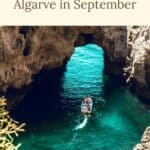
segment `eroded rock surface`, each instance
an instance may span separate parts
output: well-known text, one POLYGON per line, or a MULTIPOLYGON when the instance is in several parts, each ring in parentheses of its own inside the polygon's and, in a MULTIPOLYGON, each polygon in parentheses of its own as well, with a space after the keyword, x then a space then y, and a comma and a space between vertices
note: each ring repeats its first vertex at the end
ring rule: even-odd
POLYGON ((128 51, 129 53, 127 59, 127 68, 125 69, 127 74, 128 74, 127 82, 131 87, 137 94, 137 95, 141 97, 145 102, 150 103, 150 27, 148 26, 139 26, 141 27, 135 26, 137 27, 128 27, 128 51))
POLYGON ((0 91, 7 91, 7 87, 21 88, 31 83, 32 81, 32 75, 37 74, 43 67, 54 68, 62 65, 64 61, 72 55, 73 51, 75 45, 83 45, 89 43, 95 43, 101 46, 105 49, 105 54, 107 58, 106 61, 106 70, 108 73, 121 74, 122 68, 120 64, 124 65, 125 61, 126 53, 126 45, 124 41, 120 43, 120 39, 125 40, 126 36, 125 27, 1 27, 0 30, 0 91))
POLYGON ((33 80, 33 76, 39 73, 41 69, 46 68, 50 69, 59 67, 63 65, 71 56, 73 52, 75 46, 86 45, 84 44, 93 43, 100 45, 104 50, 104 72, 110 75, 117 77, 122 77, 127 80, 127 84, 142 98, 147 102, 150 102, 150 27, 146 26, 137 27, 113 26, 104 26, 96 27, 98 26, 90 27, 86 26, 78 27, 43 27, 34 27, 0 27, 0 91, 7 92, 9 88, 16 89, 22 89, 27 86, 31 84, 33 80))
POLYGON ((142 137, 140 144, 138 144, 135 146, 133 150, 150 150, 150 127, 147 127, 142 137))
POLYGON ((40 27, 36 29, 36 27, 24 27, 26 28, 18 27, 1 27, 0 30, 1 30, 0 35, 0 43, 1 41, 0 48, 0 90, 5 91, 6 91, 8 87, 21 88, 26 85, 30 84, 32 81, 32 75, 37 74, 43 67, 47 66, 51 68, 62 65, 63 61, 68 58, 69 58, 72 53, 72 48, 67 40, 65 40, 63 36, 52 30, 48 27, 44 28, 45 27, 40 27))

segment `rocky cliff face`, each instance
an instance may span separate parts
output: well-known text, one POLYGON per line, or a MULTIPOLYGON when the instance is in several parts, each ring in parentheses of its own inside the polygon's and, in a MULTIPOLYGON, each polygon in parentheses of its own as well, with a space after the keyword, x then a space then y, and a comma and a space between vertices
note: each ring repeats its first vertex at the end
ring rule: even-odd
POLYGON ((100 45, 104 50, 104 60, 105 68, 104 72, 110 75, 119 77, 123 77, 127 80, 127 84, 134 88, 135 92, 140 96, 149 102, 150 92, 149 88, 150 78, 150 61, 150 39, 149 35, 150 29, 149 27, 128 27, 128 30, 125 26, 117 27, 119 26, 109 27, 105 26, 95 27, 97 26, 91 27, 47 27, 41 26, 43 27, 0 27, 0 91, 5 92, 9 91, 9 89, 23 89, 32 83, 33 79, 33 75, 35 75, 39 73, 41 69, 45 68, 50 69, 58 67, 63 65, 71 56, 73 52, 75 46, 84 45, 88 43, 94 43, 100 45))
POLYGON ((51 68, 59 66, 63 64, 63 61, 71 56, 73 50, 70 44, 67 40, 64 39, 63 35, 59 34, 51 29, 42 27, 43 28, 37 27, 39 28, 33 27, 1 27, 0 30, 0 43, 1 41, 0 48, 0 90, 2 91, 6 91, 8 87, 21 88, 26 85, 30 84, 32 81, 32 75, 37 74, 43 67, 47 67, 51 68))
POLYGON ((150 127, 147 127, 146 130, 145 130, 141 140, 141 143, 137 144, 134 148, 133 150, 150 150, 150 127))
POLYGON ((125 70, 127 74, 128 77, 127 80, 128 85, 137 93, 137 95, 141 97, 145 102, 150 103, 150 27, 148 26, 142 26, 140 27, 128 27, 128 49, 127 63, 127 67, 125 70))

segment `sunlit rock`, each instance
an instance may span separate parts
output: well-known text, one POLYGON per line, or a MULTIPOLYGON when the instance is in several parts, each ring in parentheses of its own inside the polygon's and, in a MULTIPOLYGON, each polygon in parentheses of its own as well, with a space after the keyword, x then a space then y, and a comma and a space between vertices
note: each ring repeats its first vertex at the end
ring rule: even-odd
POLYGON ((150 60, 150 27, 148 26, 134 26, 132 27, 128 27, 128 50, 129 54, 128 55, 126 72, 128 75, 127 82, 131 87, 137 94, 139 96, 145 101, 149 103, 150 101, 150 60))
POLYGON ((137 144, 134 148, 133 150, 150 150, 150 127, 147 127, 146 130, 145 130, 140 143, 141 144, 137 144))

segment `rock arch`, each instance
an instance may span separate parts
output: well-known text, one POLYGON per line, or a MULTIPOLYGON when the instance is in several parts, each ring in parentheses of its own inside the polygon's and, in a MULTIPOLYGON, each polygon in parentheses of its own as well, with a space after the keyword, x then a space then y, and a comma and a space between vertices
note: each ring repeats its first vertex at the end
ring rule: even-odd
POLYGON ((100 46, 104 49, 104 72, 112 76, 123 77, 125 73, 127 78, 128 84, 135 85, 135 92, 144 99, 149 100, 149 71, 149 40, 149 27, 136 27, 116 26, 71 26, 59 27, 61 26, 49 27, 40 26, 36 27, 35 26, 21 27, 17 26, 15 27, 0 27, 0 91, 6 92, 9 87, 12 87, 17 89, 21 89, 25 86, 28 86, 33 80, 32 76, 39 73, 42 68, 55 68, 63 65, 66 60, 70 58, 73 52, 74 46, 87 44, 88 42, 94 43, 100 46), (138 46, 139 40, 142 44, 138 46), (135 59, 140 55, 139 59, 135 59))
POLYGON ((104 49, 104 63, 105 67, 104 68, 104 72, 108 74, 121 77, 124 71, 123 68, 125 67, 127 54, 128 54, 126 45, 127 41, 127 32, 126 27, 99 27, 98 29, 100 30, 96 31, 98 30, 85 30, 80 32, 82 33, 79 33, 75 42, 75 46, 86 45, 84 44, 92 43, 96 44, 100 46, 104 49))
POLYGON ((1 62, 0 65, 4 64, 0 69, 0 90, 6 91, 8 87, 21 88, 31 83, 32 81, 32 75, 36 74, 44 67, 53 68, 61 66, 67 58, 71 57, 73 52, 74 46, 81 45, 89 43, 94 43, 103 47, 104 51, 105 63, 104 61, 105 67, 105 72, 109 74, 121 76, 123 72, 123 66, 124 68, 127 53, 126 44, 127 33, 126 32, 126 27, 83 27, 85 26, 79 27, 47 27, 41 26, 43 27, 0 27, 1 32, 0 36, 1 36, 0 40, 1 44, 0 51, 2 51, 1 62), (29 51, 28 55, 24 55, 24 51, 27 46, 29 51), (4 55, 6 59, 2 58, 4 55), (19 42, 19 46, 18 44, 17 40, 19 42), (30 43, 30 46, 27 45, 30 43))

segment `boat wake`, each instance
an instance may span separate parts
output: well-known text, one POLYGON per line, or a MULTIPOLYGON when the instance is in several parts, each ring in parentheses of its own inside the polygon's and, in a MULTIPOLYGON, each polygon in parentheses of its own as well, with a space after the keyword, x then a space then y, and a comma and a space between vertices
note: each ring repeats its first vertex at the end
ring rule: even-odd
POLYGON ((84 128, 86 125, 88 121, 88 118, 85 114, 84 118, 83 122, 82 122, 78 125, 76 126, 74 130, 78 130, 84 128))

